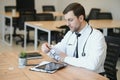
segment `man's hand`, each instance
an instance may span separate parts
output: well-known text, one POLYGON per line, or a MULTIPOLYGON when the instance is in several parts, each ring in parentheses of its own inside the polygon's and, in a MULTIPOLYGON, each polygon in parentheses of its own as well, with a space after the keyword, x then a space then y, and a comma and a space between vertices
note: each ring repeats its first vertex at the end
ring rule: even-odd
POLYGON ((44 53, 48 53, 50 51, 51 47, 52 46, 47 43, 43 43, 45 44, 42 44, 41 49, 44 53))
POLYGON ((49 53, 49 56, 55 60, 59 62, 64 62, 64 59, 67 55, 64 53, 54 48, 52 48, 49 53))
POLYGON ((65 57, 67 57, 67 54, 66 54, 62 52, 59 53, 60 58, 60 62, 64 62, 65 57))
POLYGON ((43 45, 42 43, 41 50, 45 53, 46 53, 50 52, 50 56, 56 60, 62 62, 64 62, 64 59, 67 55, 64 53, 60 51, 55 49, 50 49, 52 48, 51 45, 47 44, 49 43, 44 43, 43 45))

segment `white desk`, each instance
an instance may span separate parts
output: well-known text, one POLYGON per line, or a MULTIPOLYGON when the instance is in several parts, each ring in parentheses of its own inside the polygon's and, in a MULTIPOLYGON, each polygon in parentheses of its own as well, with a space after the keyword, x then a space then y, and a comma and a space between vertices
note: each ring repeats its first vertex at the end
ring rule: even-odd
POLYGON ((120 28, 120 20, 90 20, 89 23, 93 28, 103 29, 103 33, 106 37, 108 33, 107 29, 114 28, 120 28))
MULTIPOLYGON (((4 18, 3 17, 3 22, 4 22, 2 26, 3 28, 2 36, 2 40, 9 45, 12 46, 12 42, 13 36, 12 38, 13 31, 12 30, 13 18, 18 18, 19 16, 19 12, 16 12, 13 16, 12 12, 8 12, 4 13, 1 13, 4 18), (10 20, 10 42, 5 41, 4 37, 5 35, 5 26, 4 28, 5 24, 5 18, 9 18, 10 20)), ((64 15, 60 12, 48 12, 51 13, 55 16, 59 16, 60 17, 64 15)))
POLYGON ((35 33, 33 34, 35 34, 34 38, 35 42, 34 45, 34 49, 37 50, 37 38, 38 40, 37 36, 37 32, 38 34, 37 30, 41 30, 47 32, 48 34, 48 42, 50 45, 51 39, 51 31, 55 30, 53 31, 58 31, 61 29, 56 28, 63 25, 65 25, 65 21, 29 21, 31 22, 26 22, 25 25, 24 36, 25 34, 24 43, 24 49, 26 49, 26 38, 27 40, 26 34, 27 26, 31 27, 35 29, 35 33))
POLYGON ((10 46, 12 46, 12 42, 13 36, 12 38, 13 31, 12 30, 13 18, 16 18, 20 15, 17 13, 14 15, 13 16, 11 12, 7 12, 9 13, 1 13, 3 17, 3 21, 2 28, 3 26, 2 30, 3 28, 2 37, 3 42, 9 45, 10 46), (10 20, 10 27, 9 25, 10 29, 10 42, 7 42, 4 37, 5 35, 5 18, 11 19, 10 20))

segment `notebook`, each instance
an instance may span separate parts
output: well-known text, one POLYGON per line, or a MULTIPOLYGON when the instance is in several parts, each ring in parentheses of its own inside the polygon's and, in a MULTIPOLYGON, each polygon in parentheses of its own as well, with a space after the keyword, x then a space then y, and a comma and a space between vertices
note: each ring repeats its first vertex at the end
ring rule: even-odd
POLYGON ((38 52, 30 52, 28 53, 27 54, 27 59, 38 59, 42 58, 42 55, 38 52))

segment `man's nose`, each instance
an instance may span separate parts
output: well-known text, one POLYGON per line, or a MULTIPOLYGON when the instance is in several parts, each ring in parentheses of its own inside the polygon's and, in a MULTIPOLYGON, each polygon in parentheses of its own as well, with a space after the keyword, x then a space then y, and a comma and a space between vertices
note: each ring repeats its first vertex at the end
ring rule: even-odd
POLYGON ((70 25, 69 21, 66 21, 66 25, 69 26, 70 25))

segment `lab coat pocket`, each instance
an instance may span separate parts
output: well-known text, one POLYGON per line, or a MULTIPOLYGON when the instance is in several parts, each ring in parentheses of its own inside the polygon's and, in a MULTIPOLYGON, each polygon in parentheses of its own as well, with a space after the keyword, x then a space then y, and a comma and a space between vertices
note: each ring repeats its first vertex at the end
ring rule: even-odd
POLYGON ((67 53, 69 56, 73 56, 75 50, 76 44, 76 38, 72 37, 73 38, 69 39, 67 46, 67 50, 66 48, 67 51, 67 53))

